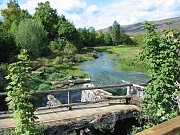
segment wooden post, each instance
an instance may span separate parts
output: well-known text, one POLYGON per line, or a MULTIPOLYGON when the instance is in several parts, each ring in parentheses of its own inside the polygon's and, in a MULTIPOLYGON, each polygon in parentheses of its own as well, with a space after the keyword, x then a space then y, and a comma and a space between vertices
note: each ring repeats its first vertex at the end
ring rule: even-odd
POLYGON ((131 95, 131 86, 127 86, 127 91, 126 95, 129 96, 131 95))
MULTIPOLYGON (((71 104, 72 102, 71 96, 72 92, 70 91, 68 91, 68 104, 71 104)), ((68 107, 70 111, 72 108, 71 106, 68 107)))

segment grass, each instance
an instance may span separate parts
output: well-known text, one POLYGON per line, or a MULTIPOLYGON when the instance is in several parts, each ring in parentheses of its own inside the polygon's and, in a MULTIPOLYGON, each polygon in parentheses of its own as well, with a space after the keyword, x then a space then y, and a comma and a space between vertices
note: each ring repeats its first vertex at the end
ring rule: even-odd
MULTIPOLYGON (((36 71, 44 73, 41 75, 34 75, 34 86, 36 90, 46 90, 55 88, 51 84, 52 81, 61 81, 68 80, 69 75, 70 76, 74 76, 78 78, 85 78, 90 77, 89 75, 84 73, 81 68, 80 65, 80 63, 85 62, 83 61, 93 60, 93 52, 83 52, 83 53, 72 55, 65 55, 59 56, 59 55, 51 57, 41 57, 37 59, 35 60, 37 61, 33 61, 35 65, 39 63, 41 63, 42 66, 37 69, 36 70, 36 71)), ((68 87, 63 85, 63 86, 57 86, 59 87, 64 88, 68 87)))
POLYGON ((146 72, 147 72, 147 67, 144 63, 144 62, 140 60, 139 53, 143 50, 139 47, 135 46, 127 46, 121 45, 119 46, 106 46, 95 48, 95 50, 101 52, 103 51, 108 52, 108 57, 116 61, 117 64, 116 65, 115 69, 119 70, 128 71, 146 72))

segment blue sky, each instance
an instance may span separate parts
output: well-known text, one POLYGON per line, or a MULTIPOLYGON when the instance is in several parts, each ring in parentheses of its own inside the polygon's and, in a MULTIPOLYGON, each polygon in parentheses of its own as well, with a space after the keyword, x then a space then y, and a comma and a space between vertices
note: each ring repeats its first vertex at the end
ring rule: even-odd
MULTIPOLYGON (((63 14, 65 15, 67 19, 74 23, 77 28, 82 27, 88 27, 86 28, 93 26, 96 30, 108 27, 109 26, 116 20, 122 25, 126 25, 141 22, 147 20, 151 21, 180 16, 180 0, 49 0, 50 4, 55 10, 56 8, 59 15, 63 14)), ((35 7, 37 7, 37 3, 48 1, 46 0, 18 0, 19 4, 22 9, 27 9, 32 15, 35 11, 35 7)), ((5 3, 9 0, 0 0, 1 5, 0 7, 3 8, 7 5, 5 3)))

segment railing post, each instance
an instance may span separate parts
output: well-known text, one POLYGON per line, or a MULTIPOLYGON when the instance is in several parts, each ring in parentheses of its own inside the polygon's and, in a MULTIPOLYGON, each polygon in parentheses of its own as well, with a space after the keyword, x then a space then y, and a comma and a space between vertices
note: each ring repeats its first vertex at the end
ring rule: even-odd
MULTIPOLYGON (((68 91, 68 104, 71 104, 72 102, 71 96, 72 92, 70 91, 68 91)), ((70 111, 72 108, 71 106, 68 107, 70 111)))
POLYGON ((140 98, 140 90, 138 89, 136 90, 137 94, 136 96, 139 98, 140 98))
POLYGON ((126 95, 129 96, 131 95, 131 86, 127 86, 127 91, 126 95))

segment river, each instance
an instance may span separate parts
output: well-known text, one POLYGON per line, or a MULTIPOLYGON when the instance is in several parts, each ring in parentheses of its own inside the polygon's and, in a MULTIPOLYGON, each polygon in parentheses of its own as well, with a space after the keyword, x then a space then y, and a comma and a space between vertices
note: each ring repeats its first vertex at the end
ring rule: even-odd
MULTIPOLYGON (((112 60, 107 57, 107 53, 103 52, 98 54, 98 58, 94 60, 90 61, 87 61, 81 64, 81 67, 85 73, 89 74, 91 77, 91 79, 95 85, 95 86, 113 84, 122 83, 125 81, 131 83, 137 83, 135 84, 145 83, 151 78, 147 76, 147 74, 139 72, 127 72, 123 71, 115 70, 116 63, 112 60)), ((60 103, 66 104, 67 102, 67 92, 59 92, 61 93, 53 94, 57 99, 58 99, 62 102, 60 103)), ((81 98, 81 92, 77 91, 72 93, 72 102, 80 102, 81 98)), ((47 100, 46 98, 45 101, 39 106, 46 106, 47 100)), ((121 91, 119 91, 123 93, 119 93, 117 94, 122 94, 125 92, 121 91)), ((74 86, 77 87, 82 87, 81 85, 79 86, 74 86)), ((111 92, 113 92, 112 90, 111 88, 111 92)))
POLYGON ((90 75, 92 80, 95 85, 101 85, 112 84, 121 83, 124 81, 132 83, 138 83, 138 84, 142 83, 146 83, 150 78, 147 74, 139 72, 128 72, 116 70, 114 67, 116 66, 116 63, 112 60, 107 57, 107 53, 105 52, 103 52, 98 54, 99 57, 96 59, 92 61, 83 62, 81 66, 84 72, 90 75))

